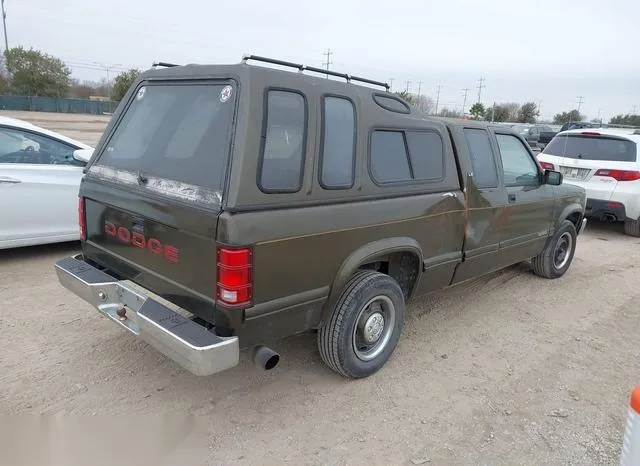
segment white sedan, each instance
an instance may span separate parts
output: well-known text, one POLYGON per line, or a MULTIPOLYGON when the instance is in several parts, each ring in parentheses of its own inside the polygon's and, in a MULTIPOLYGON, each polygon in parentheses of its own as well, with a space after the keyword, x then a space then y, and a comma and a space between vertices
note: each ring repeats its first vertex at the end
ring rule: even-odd
POLYGON ((40 244, 79 240, 78 215, 78 191, 84 168, 93 151, 92 147, 62 135, 20 120, 0 116, 0 249, 40 244))

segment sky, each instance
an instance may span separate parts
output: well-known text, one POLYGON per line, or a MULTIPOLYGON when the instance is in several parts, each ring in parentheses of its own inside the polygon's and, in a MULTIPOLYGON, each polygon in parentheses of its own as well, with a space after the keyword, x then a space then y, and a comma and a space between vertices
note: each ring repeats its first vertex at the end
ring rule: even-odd
POLYGON ((605 118, 640 110, 640 47, 638 43, 640 0, 454 0, 438 1, 416 0, 392 1, 326 0, 312 2, 300 0, 235 0, 231 2, 197 0, 112 0, 104 2, 85 0, 5 0, 8 46, 33 47, 65 60, 76 78, 96 80, 130 67, 145 69, 158 60, 176 63, 237 63, 245 52, 322 67, 326 58, 323 53, 331 49, 331 69, 393 83, 394 90, 409 89, 435 98, 437 85, 441 85, 440 106, 461 110, 465 88, 469 88, 466 108, 478 100, 479 79, 484 77, 481 100, 484 104, 533 101, 540 104, 541 117, 550 119, 555 113, 576 108, 582 95, 581 112, 591 118, 605 118))

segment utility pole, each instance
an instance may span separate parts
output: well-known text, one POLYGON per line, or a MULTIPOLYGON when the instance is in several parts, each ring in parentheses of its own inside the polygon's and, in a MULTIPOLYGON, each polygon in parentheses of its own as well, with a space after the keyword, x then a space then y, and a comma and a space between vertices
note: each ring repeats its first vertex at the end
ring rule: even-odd
POLYGON ((637 107, 638 106, 634 105, 632 107, 632 115, 636 115, 637 113, 637 107))
POLYGON ((408 80, 406 82, 406 88, 405 90, 407 94, 409 93, 409 89, 411 84, 411 82, 412 81, 408 80))
POLYGON ((109 100, 111 100, 111 92, 110 75, 110 71, 115 68, 118 68, 124 66, 121 64, 110 64, 112 65, 95 62, 93 63, 97 65, 104 69, 106 73, 107 85, 107 91, 109 100))
MULTIPOLYGON (((330 49, 329 47, 326 52, 322 55, 326 56, 326 60, 323 64, 323 66, 325 66, 327 71, 329 71, 329 66, 333 63, 330 61, 330 57, 333 53, 330 49)), ((329 78, 329 74, 327 73, 326 77, 327 79, 329 78)))
POLYGON ((462 108, 462 115, 464 118, 465 113, 466 101, 467 101, 468 93, 470 90, 469 88, 465 88, 464 90, 463 88, 464 94, 463 93, 464 97, 462 108))
POLYGON ((577 110, 579 114, 580 112, 581 107, 584 102, 584 96, 578 96, 578 103, 577 110))
POLYGON ((540 110, 541 108, 542 100, 538 100, 537 104, 536 115, 538 118, 539 119, 541 114, 540 110))
POLYGON ((394 78, 391 78, 389 79, 390 83, 390 89, 389 89, 392 93, 393 89, 393 86, 394 78))
POLYGON ((437 86, 437 95, 435 109, 435 115, 439 114, 438 113, 439 102, 441 89, 441 85, 439 83, 437 86))
POLYGON ((484 84, 485 78, 481 77, 478 81, 479 81, 478 90, 478 98, 477 102, 480 103, 481 101, 481 99, 482 89, 486 87, 484 84))
POLYGON ((8 44, 7 33, 6 18, 6 14, 4 4, 4 0, 1 0, 1 8, 3 23, 4 36, 5 44, 5 51, 8 51, 8 44))
POLYGON ((495 109, 496 105, 495 100, 492 107, 491 122, 494 122, 495 109))
POLYGON ((421 94, 421 87, 422 81, 418 81, 418 86, 417 97, 419 101, 421 94))

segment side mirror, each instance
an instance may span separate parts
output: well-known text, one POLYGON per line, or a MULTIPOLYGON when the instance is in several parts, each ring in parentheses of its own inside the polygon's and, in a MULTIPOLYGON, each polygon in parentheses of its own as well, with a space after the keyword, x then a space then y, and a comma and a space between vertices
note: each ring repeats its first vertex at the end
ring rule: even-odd
POLYGON ((91 157, 93 153, 94 149, 78 149, 73 152, 73 158, 78 161, 85 163, 87 163, 91 157))
POLYGON ((551 170, 545 170, 544 175, 544 180, 545 184, 557 186, 562 184, 563 182, 563 174, 557 171, 551 170))

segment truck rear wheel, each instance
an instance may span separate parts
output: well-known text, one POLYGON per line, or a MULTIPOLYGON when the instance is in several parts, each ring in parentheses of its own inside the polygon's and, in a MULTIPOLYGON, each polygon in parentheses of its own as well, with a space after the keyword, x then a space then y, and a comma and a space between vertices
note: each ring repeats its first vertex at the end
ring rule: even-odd
POLYGON ((532 259, 532 265, 535 274, 549 279, 558 278, 565 274, 572 262, 575 251, 577 235, 576 228, 572 222, 568 220, 564 220, 553 236, 547 243, 542 252, 537 256, 532 259))
POLYGON ((626 218, 624 224, 624 230, 625 234, 636 237, 640 237, 640 219, 632 219, 626 218))
POLYGON ((353 276, 346 286, 337 303, 329 320, 319 331, 317 339, 320 354, 324 362, 334 371, 348 378, 364 378, 378 371, 387 361, 396 347, 403 327, 405 305, 403 293, 398 283, 387 275, 372 271, 362 271, 353 276))

